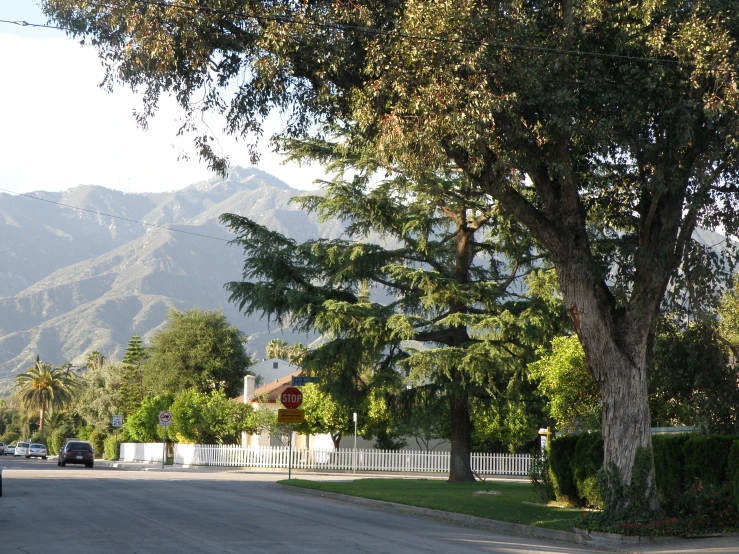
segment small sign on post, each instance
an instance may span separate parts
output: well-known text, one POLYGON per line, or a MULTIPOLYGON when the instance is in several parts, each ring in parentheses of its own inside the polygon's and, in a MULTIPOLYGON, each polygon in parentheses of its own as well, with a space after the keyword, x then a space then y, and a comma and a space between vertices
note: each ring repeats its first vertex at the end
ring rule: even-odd
POLYGON ((159 425, 165 427, 167 427, 171 425, 172 419, 172 415, 170 411, 161 411, 159 417, 159 425))
POLYGON ((303 423, 305 420, 305 411, 297 409, 278 409, 278 423, 303 423))
POLYGON ((123 416, 121 415, 113 415, 112 418, 112 427, 117 428, 123 427, 122 426, 123 422, 123 416))

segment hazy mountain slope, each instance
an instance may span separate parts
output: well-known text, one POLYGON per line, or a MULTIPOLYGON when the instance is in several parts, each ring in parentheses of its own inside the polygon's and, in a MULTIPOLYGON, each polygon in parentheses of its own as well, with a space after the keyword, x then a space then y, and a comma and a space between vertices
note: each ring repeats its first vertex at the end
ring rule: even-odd
MULTIPOLYGON (((0 297, 13 295, 60 268, 108 251, 143 234, 145 227, 139 224, 61 206, 57 204, 25 197, 0 194, 0 297)), ((30 194, 50 201, 133 219, 139 219, 154 208, 154 203, 144 195, 128 195, 121 192, 94 186, 80 186, 61 193, 36 192, 30 194)))
POLYGON ((131 335, 138 332, 147 340, 164 322, 169 308, 187 309, 196 306, 206 309, 222 309, 230 321, 253 337, 250 348, 261 356, 271 334, 277 333, 287 340, 311 340, 270 328, 256 317, 246 319, 229 303, 223 284, 241 278, 242 251, 226 242, 232 238, 217 222, 217 216, 227 212, 243 214, 299 240, 340 235, 341 224, 321 225, 288 201, 299 192, 261 171, 236 168, 227 179, 212 179, 169 194, 131 195, 94 187, 79 187, 55 196, 54 200, 96 211, 105 211, 213 238, 154 228, 87 213, 70 223, 74 210, 25 198, 29 202, 43 205, 46 221, 68 235, 49 246, 48 231, 35 233, 25 204, 17 204, 18 197, 0 197, 0 208, 6 221, 13 220, 24 246, 8 245, 7 234, 0 234, 0 249, 32 259, 40 256, 45 261, 28 271, 20 266, 7 273, 7 283, 14 283, 14 288, 40 274, 31 284, 0 300, 0 390, 8 388, 15 374, 32 365, 36 354, 53 363, 82 363, 86 353, 96 348, 108 356, 120 358, 131 335), (56 250, 51 258, 46 258, 50 250, 56 250))

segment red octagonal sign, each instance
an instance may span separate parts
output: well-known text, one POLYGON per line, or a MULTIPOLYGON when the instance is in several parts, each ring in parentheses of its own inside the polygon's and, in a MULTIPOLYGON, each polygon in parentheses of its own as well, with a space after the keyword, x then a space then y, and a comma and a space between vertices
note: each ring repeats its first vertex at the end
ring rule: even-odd
POLYGON ((280 399, 285 408, 292 409, 296 409, 302 404, 303 398, 302 392, 298 388, 294 387, 288 387, 280 394, 280 399))

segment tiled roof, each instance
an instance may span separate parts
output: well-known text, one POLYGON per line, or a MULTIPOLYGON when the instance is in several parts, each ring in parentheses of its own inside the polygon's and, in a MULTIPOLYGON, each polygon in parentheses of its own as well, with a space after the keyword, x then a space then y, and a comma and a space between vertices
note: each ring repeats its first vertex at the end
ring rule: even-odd
MULTIPOLYGON (((300 369, 299 370, 289 374, 281 378, 264 385, 255 390, 250 401, 255 402, 259 401, 262 397, 267 396, 267 402, 276 402, 283 390, 291 385, 293 377, 301 376, 304 370, 300 369)), ((244 397, 243 395, 235 399, 238 402, 244 402, 244 397)))

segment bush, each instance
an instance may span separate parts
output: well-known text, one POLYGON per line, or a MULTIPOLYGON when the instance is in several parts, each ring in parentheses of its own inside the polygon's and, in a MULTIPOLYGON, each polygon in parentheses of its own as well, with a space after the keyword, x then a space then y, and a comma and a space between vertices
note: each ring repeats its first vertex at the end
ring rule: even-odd
POLYGON ((0 438, 0 442, 2 442, 6 445, 16 443, 19 437, 19 433, 15 431, 6 431, 0 438))
POLYGON ((549 452, 549 464, 554 492, 557 500, 561 502, 576 505, 581 503, 574 480, 571 463, 573 455, 578 439, 578 435, 571 435, 558 437, 553 439, 548 446, 549 452))
POLYGON ((99 431, 95 430, 88 435, 87 439, 91 444, 93 448, 96 457, 104 456, 104 445, 105 435, 99 431))
POLYGON ((699 481, 704 485, 719 485, 728 481, 730 477, 727 473, 729 454, 735 439, 733 436, 719 435, 691 435, 685 442, 683 450, 685 459, 685 487, 690 487, 699 481))
POLYGON ((61 447, 66 443, 67 433, 65 429, 58 429, 51 434, 48 438, 48 442, 47 447, 50 455, 57 455, 61 447))
POLYGON ((589 506, 596 507, 601 504, 596 479, 597 473, 602 467, 604 455, 602 437, 600 433, 583 433, 578 436, 572 458, 572 464, 573 478, 580 501, 589 506))
POLYGON ((656 484, 659 497, 662 502, 669 501, 685 489, 685 477, 684 473, 685 459, 685 442, 692 436, 687 433, 656 435, 652 437, 653 450, 656 478, 656 484))
POLYGON ((735 481, 739 472, 739 440, 734 440, 730 449, 728 458, 727 467, 727 475, 730 481, 735 481))
POLYGON ((118 460, 120 456, 120 443, 115 435, 110 435, 104 439, 104 458, 108 460, 118 460))
POLYGON ((540 456, 534 456, 532 459, 531 468, 529 474, 529 478, 537 494, 543 502, 547 503, 555 499, 554 489, 550 471, 548 457, 546 451, 540 456))

